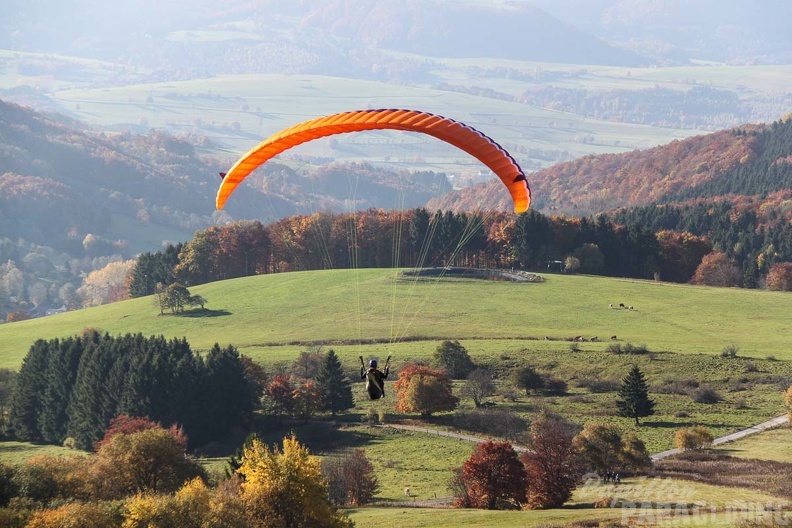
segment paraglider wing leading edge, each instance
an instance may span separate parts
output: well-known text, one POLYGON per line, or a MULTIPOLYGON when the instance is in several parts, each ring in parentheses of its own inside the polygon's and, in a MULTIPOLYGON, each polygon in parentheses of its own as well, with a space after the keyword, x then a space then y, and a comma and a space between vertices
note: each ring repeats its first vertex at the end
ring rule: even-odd
POLYGON ((515 212, 520 213, 527 210, 531 201, 531 194, 526 177, 517 163, 501 146, 479 131, 458 121, 429 113, 403 109, 383 109, 345 112, 309 120, 281 131, 263 141, 245 155, 225 174, 216 198, 216 209, 222 209, 228 198, 242 181, 259 166, 275 156, 293 147, 312 140, 336 134, 386 129, 424 133, 455 146, 476 158, 492 170, 501 180, 509 191, 513 200, 515 212))

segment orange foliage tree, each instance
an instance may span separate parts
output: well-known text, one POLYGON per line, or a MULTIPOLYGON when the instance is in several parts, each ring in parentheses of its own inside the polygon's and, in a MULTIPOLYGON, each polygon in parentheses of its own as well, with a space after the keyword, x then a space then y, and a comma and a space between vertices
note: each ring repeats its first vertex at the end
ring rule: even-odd
POLYGON ((557 417, 543 415, 532 423, 530 429, 530 443, 531 449, 520 457, 525 465, 529 481, 527 494, 528 508, 535 509, 556 508, 561 506, 570 499, 582 472, 576 450, 573 444, 574 435, 568 423, 557 417))
POLYGON ((674 231, 662 230, 657 233, 660 255, 660 280, 675 282, 687 282, 694 274, 704 256, 712 252, 712 244, 705 239, 686 232, 679 233, 674 231))
POLYGON ((520 509, 526 498, 528 476, 513 447, 507 442, 500 443, 488 441, 477 445, 471 457, 463 464, 460 477, 463 496, 456 499, 457 506, 487 509, 520 509))
POLYGON ((694 284, 723 287, 731 287, 739 285, 742 276, 733 259, 729 258, 723 251, 714 251, 703 257, 691 281, 694 284))
POLYGON ((399 378, 394 385, 398 399, 395 409, 400 412, 409 413, 419 412, 422 417, 427 418, 433 413, 454 410, 459 402, 458 398, 453 395, 451 380, 444 371, 432 369, 426 366, 411 364, 404 367, 399 373, 399 378))
POLYGON ((89 307, 120 301, 129 298, 128 291, 128 284, 135 265, 134 259, 122 262, 112 262, 103 268, 91 272, 85 279, 81 287, 77 289, 77 294, 82 298, 84 306, 89 307))
POLYGON ((783 262, 772 265, 768 273, 766 279, 768 289, 775 291, 792 291, 792 262, 783 262))

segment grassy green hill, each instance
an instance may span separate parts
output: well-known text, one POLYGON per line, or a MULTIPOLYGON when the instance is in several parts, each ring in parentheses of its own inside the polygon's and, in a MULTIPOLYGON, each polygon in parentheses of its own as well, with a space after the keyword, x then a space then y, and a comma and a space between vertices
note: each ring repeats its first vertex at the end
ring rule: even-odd
MULTIPOLYGON (((441 338, 461 339, 477 363, 493 366, 501 384, 510 366, 525 361, 570 383, 568 396, 522 396, 513 402, 494 397, 498 409, 511 410, 530 420, 543 407, 581 423, 598 419, 638 433, 653 453, 672 446, 674 432, 682 426, 706 425, 717 437, 783 413, 779 384, 790 378, 790 355, 783 339, 790 315, 788 294, 749 290, 708 288, 641 281, 547 274, 542 284, 452 278, 411 280, 395 270, 366 269, 278 274, 237 279, 191 288, 209 300, 206 313, 161 316, 153 298, 143 298, 36 320, 0 325, 0 366, 17 366, 34 338, 70 335, 89 325, 113 333, 136 332, 186 337, 194 347, 203 351, 216 341, 233 344, 271 369, 291 362, 310 343, 332 344, 351 372, 359 355, 378 356, 394 352, 398 365, 411 359, 428 359, 441 338), (650 380, 658 412, 638 426, 615 414, 614 391, 593 393, 576 382, 596 378, 616 383, 633 362, 639 364, 650 380), (714 404, 697 403, 678 389, 694 380, 715 388, 724 399, 714 404), (652 350, 677 352, 628 356, 604 352, 614 334, 620 343, 644 343, 652 350), (740 356, 775 356, 779 361, 719 358, 722 348, 737 343, 740 356), (580 352, 573 352, 567 339, 578 335, 597 336, 605 342, 579 342, 580 352), (634 310, 609 309, 608 303, 634 305, 634 310)), ((449 496, 450 469, 459 466, 474 448, 472 443, 425 433, 361 425, 359 421, 371 407, 384 413, 388 422, 413 416, 393 415, 391 398, 387 401, 360 401, 339 428, 320 422, 288 426, 315 454, 326 455, 340 448, 362 447, 375 465, 381 486, 378 499, 384 502, 406 501, 402 489, 408 485, 418 501, 449 496)), ((405 526, 561 526, 590 519, 622 520, 623 509, 593 509, 593 502, 609 496, 640 502, 653 481, 635 478, 618 489, 582 487, 565 508, 541 512, 495 512, 400 508, 366 508, 349 511, 357 526, 379 526, 386 518, 405 526)), ((691 500, 717 505, 719 512, 732 501, 772 502, 777 499, 760 491, 686 482, 674 484, 691 500)), ((0 446, 0 459, 14 461, 42 451, 40 447, 8 442, 0 446)), ((430 427, 445 428, 453 425, 453 417, 443 414, 433 419, 430 427)), ((287 429, 266 431, 268 440, 277 442, 287 429)), ((727 526, 730 518, 716 514, 708 519, 727 526)), ((215 471, 223 464, 222 456, 209 464, 215 471)), ((775 445, 764 442, 757 449, 767 451, 775 445)), ((775 432, 770 442, 786 441, 775 432)), ((471 410, 471 404, 463 400, 461 408, 471 410)))
POLYGON ((652 351, 719 354, 726 345, 737 344, 740 356, 792 359, 787 338, 792 311, 790 294, 753 290, 716 288, 583 276, 545 275, 545 283, 519 283, 465 279, 406 279, 393 270, 365 269, 275 274, 218 282, 190 289, 209 300, 206 313, 161 316, 154 298, 148 297, 27 321, 0 326, 0 366, 17 367, 33 340, 75 334, 85 327, 96 327, 113 334, 132 332, 187 338, 196 349, 207 350, 213 343, 232 344, 262 363, 289 361, 309 343, 334 344, 342 358, 353 364, 359 354, 394 352, 402 357, 426 357, 432 353, 438 339, 462 339, 474 354, 489 355, 523 346, 537 350, 559 349, 558 339, 597 336, 603 342, 581 343, 583 350, 604 350, 613 335, 622 343, 644 344, 652 351), (634 310, 608 309, 609 303, 632 305, 634 310), (365 344, 377 340, 390 344, 365 344))

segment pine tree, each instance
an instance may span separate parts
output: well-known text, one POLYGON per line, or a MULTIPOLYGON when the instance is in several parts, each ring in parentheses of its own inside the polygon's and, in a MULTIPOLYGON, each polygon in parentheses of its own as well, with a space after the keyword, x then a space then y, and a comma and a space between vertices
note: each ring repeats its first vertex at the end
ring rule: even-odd
POLYGON ((344 374, 342 366, 340 361, 333 349, 330 349, 325 357, 315 381, 322 391, 324 398, 324 408, 331 411, 333 417, 337 412, 346 410, 354 407, 354 401, 350 382, 344 374))
POLYGON ((38 419, 39 427, 43 440, 48 443, 61 444, 65 438, 68 421, 67 411, 79 362, 83 351, 81 338, 70 337, 61 341, 55 340, 49 343, 52 348, 45 374, 46 385, 41 396, 42 409, 38 419))
POLYGON ((212 440, 227 434, 231 428, 238 427, 250 418, 256 404, 256 393, 255 388, 245 376, 244 368, 237 349, 229 345, 223 349, 216 343, 206 356, 205 363, 205 381, 202 388, 208 398, 203 410, 208 421, 206 430, 198 432, 204 434, 206 439, 212 440))
POLYGON ((621 387, 618 393, 619 399, 616 401, 620 416, 634 418, 636 425, 639 425, 639 418, 642 417, 653 415, 655 402, 649 398, 647 384, 644 376, 637 365, 633 365, 629 373, 622 381, 621 387))
POLYGON ((95 340, 86 340, 75 379, 74 386, 68 408, 69 423, 67 429, 67 435, 75 439, 77 447, 81 449, 89 449, 95 441, 101 438, 111 418, 117 414, 117 396, 109 394, 107 387, 108 376, 118 358, 115 355, 114 340, 106 335, 95 340))
POLYGON ((22 364, 17 378, 9 414, 9 422, 11 428, 18 439, 28 441, 42 441, 38 422, 42 407, 41 397, 46 386, 46 371, 52 349, 52 342, 37 340, 31 347, 22 364))

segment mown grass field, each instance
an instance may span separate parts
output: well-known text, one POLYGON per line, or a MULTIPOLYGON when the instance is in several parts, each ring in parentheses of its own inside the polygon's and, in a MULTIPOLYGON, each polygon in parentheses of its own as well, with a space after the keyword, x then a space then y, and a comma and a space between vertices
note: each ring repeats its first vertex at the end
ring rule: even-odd
POLYGON ((782 462, 792 462, 792 428, 788 426, 774 429, 730 443, 717 446, 714 450, 731 456, 743 458, 754 458, 764 460, 770 460, 782 462))

